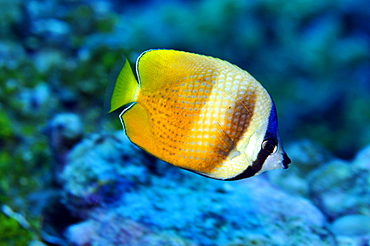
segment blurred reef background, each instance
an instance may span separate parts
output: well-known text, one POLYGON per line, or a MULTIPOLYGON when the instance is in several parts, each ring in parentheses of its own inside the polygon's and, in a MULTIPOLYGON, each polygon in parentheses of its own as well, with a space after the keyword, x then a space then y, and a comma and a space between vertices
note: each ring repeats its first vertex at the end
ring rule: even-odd
POLYGON ((81 0, 0 0, 0 245, 27 245, 32 246, 55 245, 219 245, 223 246, 262 245, 338 245, 359 246, 370 245, 370 3, 366 0, 226 0, 178 1, 141 0, 135 1, 81 0), (178 169, 145 154, 128 141, 122 131, 117 112, 108 115, 104 110, 104 92, 114 64, 126 55, 133 64, 140 52, 152 48, 170 48, 213 56, 229 61, 248 71, 264 85, 275 100, 279 116, 280 130, 287 151, 293 162, 288 170, 271 171, 258 177, 235 182, 215 181, 178 169))

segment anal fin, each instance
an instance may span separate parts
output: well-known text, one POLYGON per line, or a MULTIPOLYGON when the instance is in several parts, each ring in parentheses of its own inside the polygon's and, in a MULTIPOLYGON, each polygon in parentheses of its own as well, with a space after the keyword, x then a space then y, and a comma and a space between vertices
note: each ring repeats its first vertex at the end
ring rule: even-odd
POLYGON ((139 104, 136 103, 121 113, 120 117, 121 117, 124 128, 129 139, 139 147, 152 154, 155 155, 157 148, 155 139, 152 130, 151 122, 150 121, 150 117, 146 109, 139 104))

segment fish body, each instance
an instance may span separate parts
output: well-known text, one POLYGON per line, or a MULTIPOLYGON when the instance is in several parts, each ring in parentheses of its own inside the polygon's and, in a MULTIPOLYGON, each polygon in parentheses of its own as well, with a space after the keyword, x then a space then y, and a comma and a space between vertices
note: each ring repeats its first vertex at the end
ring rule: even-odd
POLYGON ((223 180, 235 180, 250 177, 267 170, 282 168, 287 168, 290 160, 284 151, 277 130, 278 125, 275 106, 270 96, 260 83, 248 73, 238 67, 220 59, 186 52, 171 50, 148 50, 140 55, 136 63, 137 80, 135 77, 127 60, 119 74, 112 92, 110 103, 110 112, 125 106, 120 118, 127 135, 132 142, 149 153, 166 162, 211 178, 223 180))

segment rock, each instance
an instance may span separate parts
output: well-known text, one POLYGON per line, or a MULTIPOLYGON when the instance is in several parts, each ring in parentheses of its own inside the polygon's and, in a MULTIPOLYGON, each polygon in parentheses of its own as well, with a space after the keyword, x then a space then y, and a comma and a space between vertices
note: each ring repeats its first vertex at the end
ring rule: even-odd
POLYGON ((330 227, 333 233, 343 236, 370 236, 370 216, 356 214, 354 215, 348 215, 341 217, 340 217, 333 222, 330 227))
POLYGON ((269 172, 265 172, 271 182, 289 193, 307 197, 308 195, 309 189, 307 181, 307 174, 319 167, 333 158, 329 153, 319 146, 307 140, 296 142, 290 144, 286 147, 286 151, 293 162, 289 166, 289 170, 276 170, 269 172))
POLYGON ((81 121, 78 115, 70 113, 63 113, 55 116, 49 121, 44 133, 48 136, 48 142, 54 156, 55 162, 53 169, 54 169, 53 173, 56 181, 60 182, 60 175, 63 171, 66 164, 67 155, 74 146, 82 139, 83 133, 83 126, 81 121))
POLYGON ((326 220, 322 213, 307 199, 291 196, 282 191, 261 176, 234 182, 227 182, 210 179, 185 171, 162 162, 162 174, 158 175, 152 172, 140 151, 134 147, 121 132, 117 134, 96 134, 86 139, 73 149, 69 156, 68 164, 63 174, 63 188, 66 206, 76 215, 80 215, 83 221, 68 228, 66 232, 67 238, 71 244, 82 245, 89 240, 99 245, 121 245, 126 242, 130 245, 279 245, 334 245, 335 238, 324 227, 326 220), (84 232, 89 235, 87 239, 77 235, 84 232))
POLYGON ((357 214, 370 215, 370 208, 369 204, 370 198, 370 169, 362 166, 362 162, 358 163, 361 158, 357 158, 357 160, 351 163, 340 160, 333 161, 319 168, 308 175, 308 179, 310 190, 310 196, 313 202, 331 219, 335 219, 341 216, 351 214, 357 214))
POLYGON ((333 222, 330 226, 331 231, 335 234, 339 245, 351 245, 355 246, 360 245, 370 245, 370 216, 355 214, 351 215, 347 215, 340 217, 333 222))
POLYGON ((294 162, 294 166, 298 168, 297 172, 298 176, 304 176, 308 173, 319 167, 328 161, 333 158, 327 151, 317 144, 307 140, 302 140, 304 141, 295 142, 288 145, 286 149, 289 155, 294 162))
POLYGON ((361 246, 366 245, 364 246, 370 245, 370 238, 362 237, 356 237, 342 236, 338 236, 336 237, 337 245, 340 246, 361 246))
POLYGON ((31 241, 28 245, 29 246, 48 246, 46 244, 42 242, 37 240, 35 240, 31 241))
POLYGON ((22 110, 25 115, 36 115, 40 117, 41 116, 47 112, 48 112, 48 108, 53 105, 54 102, 52 97, 51 96, 50 88, 49 87, 46 83, 42 82, 40 82, 35 88, 31 89, 23 89, 19 94, 19 100, 22 106, 22 110))
POLYGON ((361 150, 356 156, 353 162, 353 165, 359 168, 368 169, 370 169, 370 145, 361 150))
POLYGON ((120 198, 127 190, 134 189, 138 183, 145 182, 147 175, 145 167, 145 160, 138 152, 139 150, 130 143, 121 131, 116 135, 108 134, 95 134, 86 138, 69 153, 66 166, 64 170, 61 174, 61 178, 63 185, 63 195, 67 206, 74 212, 83 217, 93 208, 101 206, 105 204, 114 202, 120 198))
POLYGON ((80 140, 83 134, 83 126, 79 116, 71 113, 60 114, 55 116, 49 123, 49 129, 52 131, 58 131, 53 133, 51 141, 54 145, 59 148, 63 146, 60 145, 65 145, 72 146, 80 140))
POLYGON ((77 246, 92 245, 130 245, 141 246, 154 245, 177 246, 190 246, 195 245, 173 235, 167 235, 160 232, 155 232, 144 225, 124 217, 112 210, 110 213, 102 213, 89 220, 70 226, 65 234, 70 243, 77 246))

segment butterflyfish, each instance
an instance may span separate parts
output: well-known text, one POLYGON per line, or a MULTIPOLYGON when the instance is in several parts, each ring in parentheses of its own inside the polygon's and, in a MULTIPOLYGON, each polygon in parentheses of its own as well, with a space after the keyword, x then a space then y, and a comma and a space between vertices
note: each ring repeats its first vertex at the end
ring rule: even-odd
POLYGON ((166 162, 207 177, 222 180, 236 180, 254 176, 271 169, 288 168, 290 160, 283 148, 278 132, 278 125, 276 109, 272 98, 259 82, 247 72, 238 67, 220 59, 202 55, 180 51, 159 49, 145 51, 138 58, 136 62, 137 80, 127 59, 116 80, 112 90, 109 105, 110 112, 123 107, 123 111, 119 116, 124 129, 129 139, 136 145, 150 154, 166 162))

